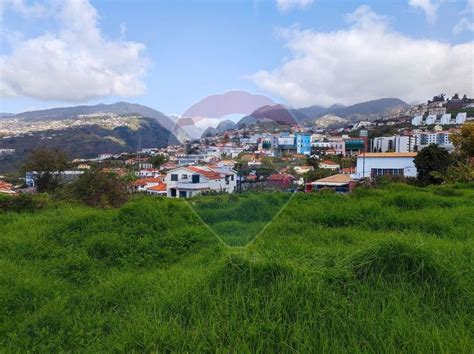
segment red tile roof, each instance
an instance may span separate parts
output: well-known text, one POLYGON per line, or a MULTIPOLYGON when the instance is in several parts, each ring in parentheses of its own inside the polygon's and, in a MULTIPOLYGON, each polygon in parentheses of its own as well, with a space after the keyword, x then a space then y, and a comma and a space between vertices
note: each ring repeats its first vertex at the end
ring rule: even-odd
POLYGON ((185 168, 187 169, 197 173, 201 174, 207 178, 210 179, 221 179, 221 175, 219 172, 211 171, 199 168, 200 167, 190 166, 189 166, 185 168))
POLYGON ((287 174, 271 174, 267 179, 267 180, 274 181, 281 181, 287 179, 293 179, 295 178, 291 175, 287 174))
POLYGON ((142 178, 144 179, 139 179, 133 182, 133 184, 137 186, 149 184, 147 183, 158 183, 162 182, 162 179, 160 178, 142 178))
POLYGON ((339 166, 339 164, 333 161, 329 160, 325 160, 321 163, 323 164, 330 165, 339 166))
POLYGON ((161 183, 155 186, 153 186, 149 188, 147 188, 147 190, 163 192, 167 190, 167 185, 165 183, 161 183))
POLYGON ((5 190, 11 190, 13 187, 13 185, 4 181, 0 181, 0 189, 5 190))

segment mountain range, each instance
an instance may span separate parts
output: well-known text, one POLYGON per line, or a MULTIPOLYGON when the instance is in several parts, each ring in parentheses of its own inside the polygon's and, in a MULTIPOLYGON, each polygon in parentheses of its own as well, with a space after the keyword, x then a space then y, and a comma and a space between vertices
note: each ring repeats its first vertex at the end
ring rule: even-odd
MULTIPOLYGON (((386 98, 345 106, 337 104, 330 107, 312 106, 296 109, 277 104, 267 97, 238 91, 232 91, 224 94, 209 96, 190 107, 185 113, 191 115, 196 114, 200 116, 178 118, 174 119, 157 110, 143 105, 124 102, 110 104, 86 105, 56 108, 12 114, 4 113, 0 115, 3 122, 14 119, 33 124, 45 125, 43 131, 6 137, 0 140, 0 148, 13 148, 17 150, 16 160, 24 158, 32 148, 41 145, 61 147, 70 153, 72 157, 93 157, 105 152, 114 153, 128 151, 134 151, 138 148, 160 147, 185 141, 189 139, 215 135, 240 127, 245 127, 261 122, 273 122, 284 125, 293 124, 313 124, 319 119, 323 119, 321 126, 329 124, 342 124, 359 119, 369 119, 379 117, 391 109, 407 107, 406 103, 396 98, 386 98), (134 129, 129 126, 116 126, 110 129, 104 126, 90 125, 77 127, 74 122, 83 118, 78 116, 102 115, 113 113, 126 118, 132 117, 140 123, 138 129, 134 129), (237 121, 226 119, 231 114, 242 113, 253 108, 251 112, 237 121), (48 122, 65 121, 72 122, 70 127, 58 129, 48 122), (208 124, 211 120, 215 125, 208 124)), ((9 163, 2 160, 0 164, 0 172, 5 170, 4 166, 9 163)))
POLYGON ((330 116, 342 118, 347 121, 354 121, 362 119, 371 119, 378 118, 386 114, 391 110, 395 109, 408 107, 409 105, 403 101, 397 98, 384 98, 355 104, 347 107, 339 104, 336 104, 329 107, 311 106, 297 109, 284 106, 280 104, 271 106, 269 105, 261 107, 253 112, 248 116, 242 118, 237 124, 240 127, 246 127, 260 122, 273 121, 279 124, 284 124, 288 125, 295 124, 315 123, 319 118, 330 115, 330 116))
POLYGON ((174 121, 164 114, 152 108, 138 104, 123 102, 118 102, 111 104, 83 105, 70 107, 64 107, 41 110, 31 111, 21 113, 13 115, 11 118, 16 118, 23 119, 30 122, 38 121, 61 120, 72 118, 82 115, 87 115, 101 113, 130 114, 136 114, 143 117, 154 118, 160 125, 169 130, 173 129, 175 125, 174 121))

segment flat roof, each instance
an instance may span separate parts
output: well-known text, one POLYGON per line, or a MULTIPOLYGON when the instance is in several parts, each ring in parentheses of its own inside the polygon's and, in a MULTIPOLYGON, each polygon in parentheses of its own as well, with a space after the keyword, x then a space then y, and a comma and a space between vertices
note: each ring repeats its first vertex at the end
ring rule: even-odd
POLYGON ((335 184, 341 185, 349 183, 352 179, 351 179, 350 175, 344 174, 338 174, 320 179, 310 183, 313 185, 323 185, 328 184, 326 185, 335 184))
MULTIPOLYGON (((365 157, 376 158, 394 158, 409 157, 413 157, 413 158, 417 156, 417 152, 405 152, 401 153, 393 152, 387 152, 385 153, 365 153, 365 157)), ((362 153, 357 156, 357 158, 362 158, 364 157, 364 153, 362 153)))

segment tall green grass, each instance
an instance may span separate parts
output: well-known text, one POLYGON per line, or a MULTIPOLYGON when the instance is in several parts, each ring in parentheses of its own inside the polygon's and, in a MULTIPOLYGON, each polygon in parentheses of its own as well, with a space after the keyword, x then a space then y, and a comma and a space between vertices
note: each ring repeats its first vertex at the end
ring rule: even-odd
POLYGON ((66 204, 49 206, 42 210, 0 214, 0 352, 300 352, 442 352, 471 353, 474 347, 474 242, 472 221, 474 188, 468 185, 419 188, 401 185, 390 185, 382 189, 360 190, 352 196, 308 194, 296 194, 286 207, 249 246, 235 248, 226 246, 201 221, 207 220, 212 230, 219 230, 219 223, 227 223, 237 230, 225 234, 230 245, 245 245, 287 200, 287 195, 271 194, 201 197, 188 202, 149 197, 136 199, 117 210, 100 210, 66 204))

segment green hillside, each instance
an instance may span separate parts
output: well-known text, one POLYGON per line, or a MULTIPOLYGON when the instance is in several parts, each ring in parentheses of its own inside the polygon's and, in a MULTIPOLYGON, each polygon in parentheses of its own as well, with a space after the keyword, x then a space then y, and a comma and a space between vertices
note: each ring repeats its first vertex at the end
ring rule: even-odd
POLYGON ((474 213, 474 186, 464 185, 419 188, 395 184, 381 189, 359 190, 350 197, 330 194, 296 194, 270 224, 274 214, 288 201, 288 196, 268 193, 228 197, 208 196, 187 201, 148 197, 138 198, 115 210, 100 210, 57 202, 35 212, 0 214, 0 352, 171 352, 421 352, 471 353, 474 347, 474 229, 471 224, 474 213), (246 247, 242 247, 257 234, 257 238, 246 247))

